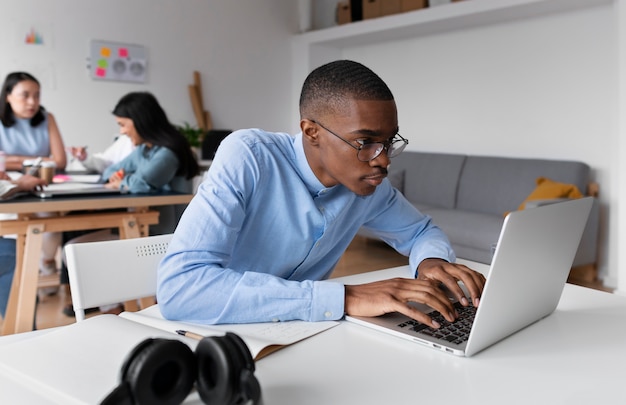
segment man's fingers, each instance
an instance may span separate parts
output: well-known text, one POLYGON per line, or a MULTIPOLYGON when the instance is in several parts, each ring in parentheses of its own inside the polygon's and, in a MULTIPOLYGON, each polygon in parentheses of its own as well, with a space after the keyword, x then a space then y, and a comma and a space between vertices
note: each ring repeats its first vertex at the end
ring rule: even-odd
POLYGON ((463 282, 468 292, 473 305, 477 307, 486 281, 485 277, 480 273, 473 270, 462 264, 450 263, 444 261, 427 259, 419 265, 418 278, 422 279, 439 281, 448 288, 451 294, 465 307, 470 304, 464 292, 458 284, 459 281, 463 282))
POLYGON ((367 316, 376 316, 392 312, 399 312, 424 323, 431 324, 430 317, 410 306, 409 302, 422 303, 440 312, 446 320, 452 322, 456 319, 457 315, 453 305, 438 285, 428 280, 404 279, 393 279, 379 282, 353 286, 346 286, 345 310, 348 315, 367 316))

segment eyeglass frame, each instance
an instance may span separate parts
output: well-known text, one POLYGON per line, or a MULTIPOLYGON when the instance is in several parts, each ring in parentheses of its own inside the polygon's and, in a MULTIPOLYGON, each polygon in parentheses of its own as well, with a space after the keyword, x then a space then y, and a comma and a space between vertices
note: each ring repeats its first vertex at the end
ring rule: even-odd
POLYGON ((358 147, 353 144, 328 128, 319 122, 313 119, 308 120, 319 126, 344 142, 356 150, 357 150, 357 160, 364 162, 369 162, 379 157, 383 150, 385 150, 389 159, 393 158, 397 156, 402 153, 409 142, 406 138, 402 137, 398 132, 392 137, 385 142, 376 142, 358 141, 354 141, 361 143, 358 147), (365 145, 373 145, 376 144, 382 145, 382 148, 371 158, 367 160, 361 159, 359 155, 365 145), (398 142, 403 142, 403 145, 398 153, 394 154, 393 156, 389 155, 389 150, 392 145, 398 142), (401 139, 396 139, 399 137, 401 139))

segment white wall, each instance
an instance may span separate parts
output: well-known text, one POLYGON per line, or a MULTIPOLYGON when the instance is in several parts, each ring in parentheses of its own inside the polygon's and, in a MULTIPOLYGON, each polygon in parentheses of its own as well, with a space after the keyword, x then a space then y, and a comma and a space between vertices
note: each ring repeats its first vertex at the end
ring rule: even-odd
MULTIPOLYGON (((620 273, 618 238, 626 229, 615 229, 618 210, 614 202, 620 200, 619 155, 619 87, 623 77, 618 70, 621 55, 618 44, 626 35, 619 36, 616 6, 624 2, 603 0, 595 2, 587 1, 588 6, 516 19, 513 15, 504 22, 455 26, 452 30, 430 30, 428 34, 403 39, 356 45, 357 40, 332 42, 318 34, 308 56, 319 62, 319 56, 357 60, 372 68, 390 85, 398 103, 400 132, 410 140, 409 149, 413 150, 584 161, 592 167, 594 180, 599 183, 602 208, 600 271, 607 285, 617 287, 620 273)), ((306 42, 306 38, 295 38, 294 49, 306 42)), ((384 24, 370 24, 374 30, 384 24)), ((351 32, 366 32, 355 27, 351 32)), ((294 57, 294 66, 298 66, 298 57, 294 57)))
MULTIPOLYGON (((619 132, 624 124, 619 109, 626 97, 622 75, 617 72, 626 55, 618 44, 626 44, 626 33, 617 21, 626 22, 625 0, 612 2, 602 1, 595 7, 424 36, 402 42, 344 48, 337 56, 358 60, 370 66, 388 82, 398 101, 401 133, 410 139, 412 150, 583 160, 594 169, 594 179, 601 185, 602 223, 600 270, 608 285, 616 286, 619 273, 619 240, 626 227, 618 224, 617 211, 626 209, 622 180, 619 176, 620 153, 626 152, 626 142, 620 141, 619 132)), ((297 32, 297 1, 288 0, 111 0, 99 3, 93 0, 0 0, 4 23, 0 24, 0 76, 17 69, 32 71, 43 83, 42 103, 57 116, 66 144, 87 144, 94 150, 103 149, 117 130, 110 112, 121 95, 134 90, 149 90, 159 98, 173 123, 195 122, 187 92, 194 69, 202 73, 205 104, 211 112, 216 128, 262 127, 271 130, 297 130, 297 95, 303 79, 300 68, 292 78, 292 69, 302 63, 292 49, 292 34, 297 32), (91 38, 144 45, 149 54, 149 81, 144 85, 93 81, 87 75, 86 62, 91 38), (52 34, 53 44, 40 47, 22 45, 23 29, 32 25, 52 34)), ((314 24, 327 26, 330 13, 318 7, 335 7, 330 0, 315 0, 314 24)), ((626 291, 626 272, 620 278, 622 290, 626 291)))
POLYGON ((121 96, 131 91, 150 91, 156 95, 174 124, 196 123, 186 87, 193 82, 193 70, 201 72, 205 107, 210 110, 215 128, 263 127, 272 130, 284 130, 291 121, 289 114, 291 83, 288 78, 290 70, 290 37, 296 30, 296 3, 289 0, 118 0, 0 0, 2 19, 0 26, 0 81, 9 71, 24 70, 33 73, 42 83, 42 104, 57 117, 63 137, 68 145, 88 145, 93 150, 101 150, 108 145, 118 130, 110 112, 121 96), (112 41, 145 46, 148 54, 148 82, 143 84, 103 81, 94 81, 89 77, 86 65, 91 39, 112 41), (44 33, 44 46, 24 45, 23 36, 31 26, 44 33))

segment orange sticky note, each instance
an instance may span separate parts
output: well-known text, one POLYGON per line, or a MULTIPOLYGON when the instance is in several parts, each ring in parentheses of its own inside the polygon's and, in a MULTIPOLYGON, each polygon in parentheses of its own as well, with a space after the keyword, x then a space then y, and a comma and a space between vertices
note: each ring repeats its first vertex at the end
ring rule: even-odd
POLYGON ((100 51, 100 55, 103 57, 107 58, 111 56, 111 49, 107 47, 101 47, 100 51))

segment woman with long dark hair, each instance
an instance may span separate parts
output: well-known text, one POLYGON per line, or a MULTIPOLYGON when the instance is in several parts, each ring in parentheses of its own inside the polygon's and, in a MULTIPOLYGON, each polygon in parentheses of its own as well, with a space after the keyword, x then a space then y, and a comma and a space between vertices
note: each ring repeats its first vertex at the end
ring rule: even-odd
MULTIPOLYGON (((153 193, 163 191, 173 191, 187 193, 193 192, 192 178, 199 173, 199 166, 187 140, 169 121, 166 114, 154 96, 147 92, 133 92, 122 97, 112 111, 120 128, 120 133, 128 136, 136 147, 127 157, 105 169, 102 176, 108 180, 107 187, 125 190, 131 193, 153 193)), ((151 235, 164 234, 173 232, 186 205, 156 207, 159 212, 159 225, 149 227, 151 235)), ((80 236, 69 241, 68 244, 119 239, 119 235, 113 229, 105 229, 80 236)), ((121 305, 109 305, 99 308, 101 312, 117 314, 122 310, 121 305)), ((69 306, 62 311, 68 315, 73 315, 73 309, 69 306)))
POLYGON ((120 128, 120 132, 130 137, 132 141, 137 147, 129 156, 120 162, 110 166, 103 172, 103 178, 108 179, 109 187, 123 189, 133 193, 143 193, 164 190, 175 190, 175 186, 170 184, 177 176, 189 180, 199 173, 199 167, 186 138, 169 121, 166 114, 154 96, 147 92, 133 92, 122 97, 113 110, 113 114, 120 128))

